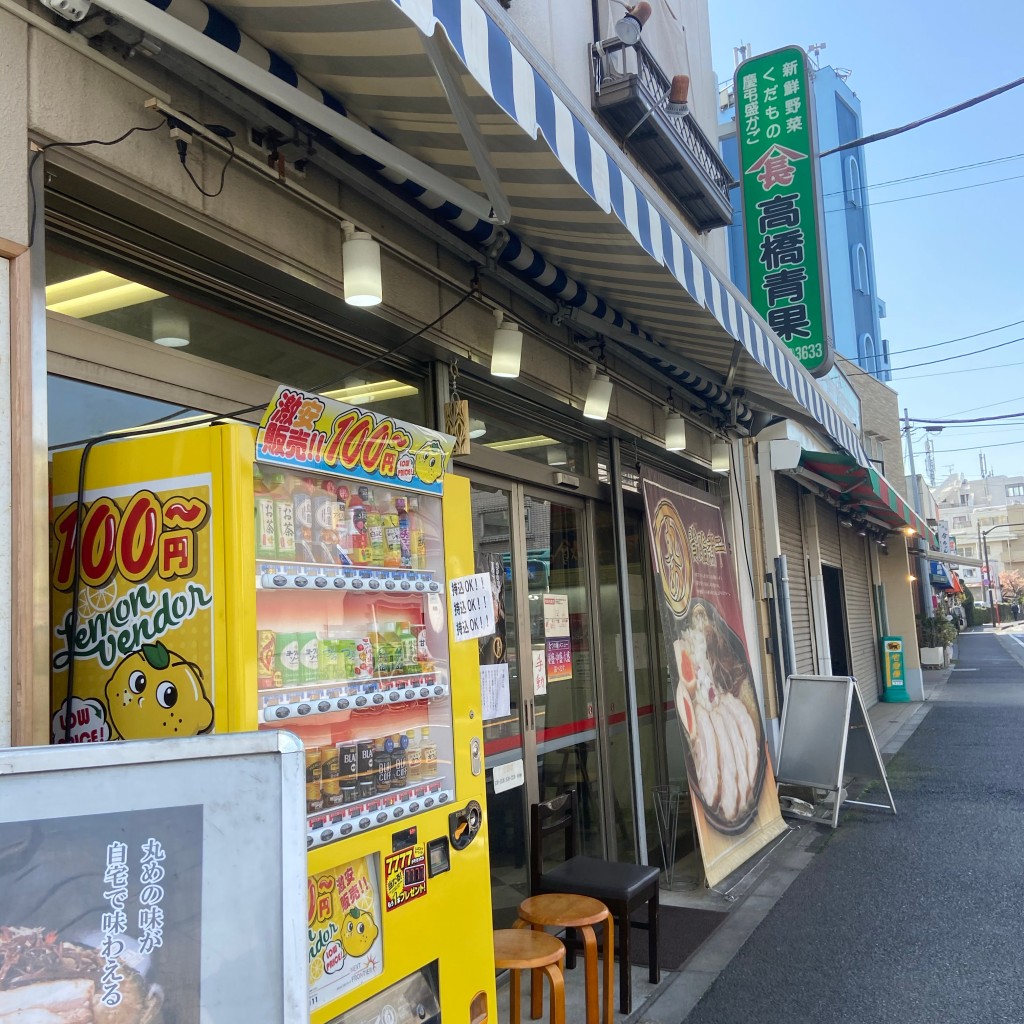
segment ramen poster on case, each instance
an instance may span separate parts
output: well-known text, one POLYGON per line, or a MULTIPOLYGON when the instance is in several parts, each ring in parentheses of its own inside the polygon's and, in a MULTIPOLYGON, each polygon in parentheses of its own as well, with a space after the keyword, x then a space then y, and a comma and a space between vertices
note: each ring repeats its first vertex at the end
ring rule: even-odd
POLYGON ((780 813, 759 704, 743 633, 742 615, 731 556, 726 543, 722 512, 714 499, 656 472, 644 471, 643 490, 658 601, 697 830, 708 884, 716 885, 786 828, 780 813))

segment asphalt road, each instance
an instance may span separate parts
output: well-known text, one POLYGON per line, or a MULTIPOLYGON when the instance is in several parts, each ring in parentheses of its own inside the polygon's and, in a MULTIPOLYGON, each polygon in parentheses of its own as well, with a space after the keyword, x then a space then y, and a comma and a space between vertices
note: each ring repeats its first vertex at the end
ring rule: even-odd
POLYGON ((988 631, 961 637, 960 662, 920 725, 887 767, 898 814, 852 809, 841 813, 839 830, 822 836, 825 846, 798 877, 685 1020, 687 1024, 831 1024, 920 1024, 1021 1024, 1024 1017, 1024 646, 988 631))

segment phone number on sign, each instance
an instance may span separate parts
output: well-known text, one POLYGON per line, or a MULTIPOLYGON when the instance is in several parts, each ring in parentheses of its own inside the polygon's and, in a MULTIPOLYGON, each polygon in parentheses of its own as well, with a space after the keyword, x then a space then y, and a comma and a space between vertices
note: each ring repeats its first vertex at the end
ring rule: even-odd
POLYGON ((822 343, 794 346, 791 350, 794 356, 802 361, 807 361, 817 359, 821 359, 823 354, 823 347, 822 343))

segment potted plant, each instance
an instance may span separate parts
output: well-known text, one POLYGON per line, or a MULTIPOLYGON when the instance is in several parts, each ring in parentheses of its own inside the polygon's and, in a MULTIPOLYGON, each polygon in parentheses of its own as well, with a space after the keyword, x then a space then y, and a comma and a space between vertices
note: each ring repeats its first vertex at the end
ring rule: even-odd
POLYGON ((921 663, 923 668, 940 668, 947 667, 949 663, 949 648, 956 639, 956 630, 952 623, 942 614, 919 617, 921 663))

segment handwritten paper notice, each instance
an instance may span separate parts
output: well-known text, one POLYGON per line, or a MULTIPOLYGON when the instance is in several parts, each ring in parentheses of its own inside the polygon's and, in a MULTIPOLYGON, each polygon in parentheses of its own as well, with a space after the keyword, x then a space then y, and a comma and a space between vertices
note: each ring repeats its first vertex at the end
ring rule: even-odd
POLYGON ((468 640, 492 635, 495 631, 495 621, 490 578, 487 572, 450 579, 449 584, 453 631, 456 640, 468 640))
POLYGON ((491 665, 484 665, 480 667, 482 711, 484 721, 507 717, 511 714, 510 697, 509 668, 506 663, 491 665))

